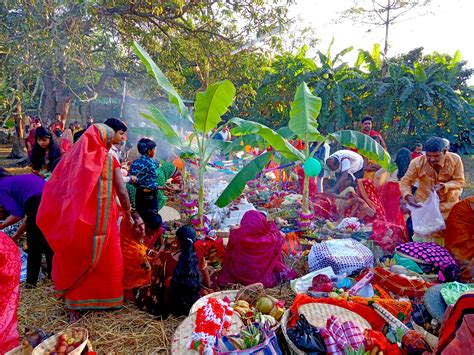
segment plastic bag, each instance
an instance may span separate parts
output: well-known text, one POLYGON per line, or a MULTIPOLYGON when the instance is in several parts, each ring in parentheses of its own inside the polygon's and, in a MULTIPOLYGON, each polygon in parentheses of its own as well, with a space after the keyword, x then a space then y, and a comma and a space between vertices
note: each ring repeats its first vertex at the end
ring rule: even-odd
POLYGON ((422 207, 417 208, 412 206, 408 206, 411 212, 411 216, 412 220, 414 233, 423 236, 427 236, 436 232, 442 230, 446 228, 445 222, 440 210, 440 202, 439 197, 436 192, 432 191, 422 207))
POLYGON ((307 320, 303 314, 300 314, 299 318, 296 323, 296 326, 287 330, 287 334, 291 341, 301 350, 307 353, 312 354, 326 354, 326 346, 318 328, 311 325, 307 320))

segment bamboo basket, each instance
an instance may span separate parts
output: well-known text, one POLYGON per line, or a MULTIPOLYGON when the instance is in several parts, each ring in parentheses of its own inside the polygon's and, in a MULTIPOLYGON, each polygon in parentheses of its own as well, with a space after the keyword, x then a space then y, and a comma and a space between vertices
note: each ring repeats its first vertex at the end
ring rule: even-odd
POLYGON ((297 347, 296 346, 290 339, 287 334, 287 325, 290 315, 291 314, 289 309, 287 309, 283 315, 280 321, 282 332, 287 343, 291 354, 296 355, 305 355, 305 352, 304 352, 297 347))
POLYGON ((238 290, 223 290, 225 291, 220 291, 209 294, 202 297, 195 302, 191 308, 189 313, 190 315, 196 312, 202 306, 203 306, 207 299, 212 298, 224 299, 226 297, 230 299, 232 301, 234 301, 238 292, 238 290))
POLYGON ((67 334, 68 336, 76 338, 80 336, 81 341, 82 341, 80 345, 71 352, 67 354, 74 355, 80 355, 85 348, 90 344, 88 340, 88 333, 87 329, 78 327, 73 327, 49 337, 33 349, 32 355, 45 355, 50 353, 49 349, 54 348, 57 342, 59 337, 63 334, 67 334))

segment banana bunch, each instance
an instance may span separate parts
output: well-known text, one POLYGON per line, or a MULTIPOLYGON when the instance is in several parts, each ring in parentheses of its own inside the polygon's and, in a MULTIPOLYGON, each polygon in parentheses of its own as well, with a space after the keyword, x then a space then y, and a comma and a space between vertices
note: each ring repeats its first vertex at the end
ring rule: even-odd
POLYGON ((250 305, 247 301, 243 300, 239 300, 234 303, 233 308, 242 318, 250 318, 254 313, 250 305))
POLYGON ((255 315, 255 322, 260 323, 258 324, 265 325, 267 322, 270 327, 270 328, 276 325, 277 323, 277 322, 274 317, 270 315, 262 314, 261 312, 257 312, 255 315))

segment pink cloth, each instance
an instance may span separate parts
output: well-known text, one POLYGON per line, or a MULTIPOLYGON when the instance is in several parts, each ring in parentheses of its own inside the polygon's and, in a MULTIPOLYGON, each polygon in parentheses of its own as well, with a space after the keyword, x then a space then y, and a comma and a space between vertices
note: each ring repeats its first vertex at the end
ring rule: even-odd
POLYGON ((17 328, 17 315, 19 300, 19 290, 21 266, 21 261, 19 251, 17 245, 13 242, 9 236, 0 231, 0 322, 0 355, 19 345, 19 336, 17 328))
POLYGON ((280 272, 284 271, 285 267, 281 260, 281 252, 284 239, 274 222, 268 222, 265 216, 261 213, 257 211, 247 211, 242 218, 240 226, 238 229, 231 230, 228 244, 225 253, 223 263, 223 268, 218 280, 220 285, 224 285, 230 283, 239 283, 245 285, 261 282, 266 287, 274 287, 279 281, 280 272))
POLYGON ((346 321, 341 325, 337 317, 332 316, 327 319, 326 328, 322 328, 320 331, 327 348, 327 353, 335 355, 344 354, 346 349, 352 348, 356 350, 364 346, 364 335, 358 326, 352 321, 346 321))

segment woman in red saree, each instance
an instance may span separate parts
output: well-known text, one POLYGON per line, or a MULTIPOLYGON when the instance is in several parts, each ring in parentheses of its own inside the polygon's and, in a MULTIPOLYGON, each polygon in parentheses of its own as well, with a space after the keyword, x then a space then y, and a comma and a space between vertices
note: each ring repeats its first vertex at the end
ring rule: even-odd
POLYGON ((17 316, 19 300, 19 289, 20 281, 21 261, 17 246, 8 235, 0 231, 0 322, 0 354, 3 354, 19 345, 19 336, 17 326, 17 316))
MULTIPOLYGON (((388 220, 386 211, 371 180, 365 179, 358 179, 356 182, 357 187, 356 188, 358 194, 374 213, 372 217, 367 216, 365 219, 366 222, 371 222, 373 227, 370 239, 375 241, 385 252, 392 253, 397 245, 408 241, 404 223, 401 225, 392 223, 388 220)), ((399 208, 399 204, 397 204, 392 208, 399 208)))
MULTIPOLYGON (((124 218, 131 223, 130 210, 130 203, 118 163, 109 153, 110 141, 114 134, 113 130, 102 124, 97 124, 89 127, 78 142, 74 144, 58 165, 44 189, 41 203, 37 217, 37 223, 55 253, 53 260, 54 270, 52 276, 55 285, 56 295, 64 300, 66 308, 72 311, 116 308, 123 305, 123 264, 118 227, 118 207, 116 201, 117 196, 124 211, 124 218)), ((70 313, 77 316, 77 312, 70 313)))

